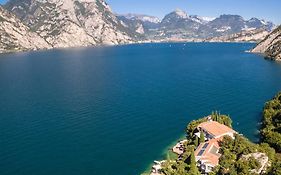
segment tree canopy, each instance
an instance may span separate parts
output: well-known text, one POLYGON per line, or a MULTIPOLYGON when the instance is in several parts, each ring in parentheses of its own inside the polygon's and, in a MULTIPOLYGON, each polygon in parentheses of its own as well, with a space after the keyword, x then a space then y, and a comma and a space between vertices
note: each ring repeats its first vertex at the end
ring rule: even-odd
POLYGON ((264 107, 263 116, 263 125, 261 130, 262 138, 263 141, 268 143, 273 147, 277 150, 275 151, 281 152, 281 91, 280 93, 276 95, 273 99, 267 102, 264 107))

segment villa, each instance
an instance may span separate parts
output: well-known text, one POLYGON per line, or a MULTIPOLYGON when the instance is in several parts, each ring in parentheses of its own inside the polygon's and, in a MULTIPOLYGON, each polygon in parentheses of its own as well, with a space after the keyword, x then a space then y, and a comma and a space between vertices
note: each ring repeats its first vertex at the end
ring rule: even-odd
POLYGON ((203 132, 206 140, 217 139, 227 135, 233 138, 234 138, 234 134, 238 132, 235 131, 231 128, 225 125, 219 123, 215 121, 210 120, 206 122, 204 122, 202 123, 197 126, 197 131, 198 131, 195 135, 200 138, 200 132, 203 132))
POLYGON ((201 144, 198 147, 195 152, 195 156, 198 166, 203 172, 208 173, 212 171, 214 167, 218 165, 221 154, 219 154, 219 148, 220 150, 219 144, 217 139, 213 139, 201 144))
POLYGON ((198 137, 200 137, 200 132, 203 132, 205 137, 205 142, 200 144, 197 148, 195 152, 195 156, 197 163, 198 166, 202 172, 208 173, 212 171, 214 167, 218 165, 221 154, 219 154, 219 148, 220 150, 219 142, 223 137, 224 136, 229 136, 233 138, 234 138, 234 133, 238 133, 229 127, 219 123, 215 121, 210 120, 208 121, 200 124, 197 128, 198 132, 194 134, 198 137))
MULTIPOLYGON (((203 174, 207 174, 213 171, 214 167, 215 167, 219 164, 219 160, 221 156, 219 152, 220 148, 219 142, 223 139, 224 136, 229 136, 234 139, 234 135, 238 133, 231 128, 227 126, 216 121, 213 121, 210 116, 209 116, 207 121, 200 124, 196 127, 195 134, 196 137, 200 138, 200 135, 204 134, 205 141, 204 142, 199 144, 194 153, 196 162, 198 167, 203 174)), ((181 156, 184 152, 184 143, 188 141, 186 140, 181 140, 173 147, 172 151, 177 154, 179 155, 179 159, 181 159, 181 156)), ((151 174, 149 175, 160 175, 162 174, 161 169, 162 171, 162 163, 166 161, 155 161, 153 166, 152 167, 151 174)))

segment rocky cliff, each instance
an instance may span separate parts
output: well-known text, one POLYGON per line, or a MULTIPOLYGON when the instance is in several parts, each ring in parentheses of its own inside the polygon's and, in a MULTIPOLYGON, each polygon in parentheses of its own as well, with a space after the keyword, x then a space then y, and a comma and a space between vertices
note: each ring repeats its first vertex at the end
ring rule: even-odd
POLYGON ((260 53, 264 54, 266 58, 272 59, 274 60, 281 61, 281 26, 280 26, 277 28, 267 36, 266 36, 264 40, 263 40, 259 43, 258 44, 253 50, 252 48, 252 52, 256 53, 260 53))
POLYGON ((31 50, 44 49, 48 49, 52 46, 36 33, 31 31, 29 27, 24 24, 14 15, 4 9, 0 6, 0 53, 3 52, 12 52, 24 50, 31 50))
POLYGON ((120 44, 133 42, 133 37, 129 35, 129 30, 123 26, 111 10, 104 0, 10 0, 4 7, 13 13, 26 25, 34 32, 35 32, 51 45, 53 48, 72 47, 89 46, 103 44, 120 44))

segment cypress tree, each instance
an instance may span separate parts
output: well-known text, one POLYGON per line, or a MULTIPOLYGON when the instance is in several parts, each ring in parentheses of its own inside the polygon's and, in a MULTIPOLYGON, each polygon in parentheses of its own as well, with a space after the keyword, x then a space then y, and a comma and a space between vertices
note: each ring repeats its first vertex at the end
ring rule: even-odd
POLYGON ((216 121, 220 120, 218 118, 218 112, 216 110, 214 116, 215 114, 215 121, 216 121))
POLYGON ((192 149, 190 157, 190 169, 194 169, 195 166, 196 168, 196 162, 195 157, 194 150, 192 149))
POLYGON ((214 111, 212 111, 211 118, 213 120, 215 120, 215 116, 214 111))
POLYGON ((200 138, 199 143, 204 143, 205 141, 205 137, 203 132, 201 130, 200 132, 200 138))
POLYGON ((195 155, 194 154, 194 150, 192 149, 190 157, 190 166, 189 173, 187 174, 194 175, 200 175, 200 173, 197 167, 196 162, 195 155))
POLYGON ((198 147, 199 144, 199 140, 197 136, 195 136, 194 144, 196 148, 197 147, 198 147))

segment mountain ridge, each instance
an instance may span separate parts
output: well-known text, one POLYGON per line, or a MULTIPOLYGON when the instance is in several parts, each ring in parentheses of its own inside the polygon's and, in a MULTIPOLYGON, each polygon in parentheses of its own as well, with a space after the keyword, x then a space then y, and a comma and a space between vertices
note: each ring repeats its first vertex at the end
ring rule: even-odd
POLYGON ((242 32, 243 31, 259 29, 264 29, 270 31, 274 28, 274 24, 271 22, 263 20, 256 18, 252 18, 246 21, 242 16, 225 14, 218 17, 217 18, 203 17, 196 15, 189 15, 184 10, 177 9, 168 14, 159 22, 154 24, 153 29, 148 25, 143 24, 143 21, 139 20, 138 21, 134 18, 129 18, 125 16, 119 15, 119 19, 124 22, 128 26, 130 26, 132 30, 136 30, 139 28, 133 25, 137 25, 143 27, 142 33, 146 39, 151 40, 169 40, 172 38, 192 40, 192 39, 199 40, 204 40, 210 38, 225 36, 242 32))
POLYGON ((20 0, 11 0, 6 3, 4 7, 13 13, 33 31, 37 33, 55 48, 88 46, 103 44, 119 44, 133 42, 133 40, 125 30, 126 30, 113 14, 109 6, 102 0, 20 0))
MULTIPOLYGON (((4 5, 3 10, 12 14, 14 20, 22 26, 22 36, 17 38, 3 27, 7 23, 0 20, 0 26, 2 26, 1 44, 3 49, 0 49, 0 52, 6 52, 12 50, 32 50, 56 48, 83 47, 102 45, 112 45, 142 42, 184 41, 194 41, 203 42, 221 41, 225 42, 234 41, 238 41, 252 42, 259 41, 263 38, 256 36, 264 36, 265 31, 269 31, 274 27, 273 23, 255 18, 248 20, 244 20, 240 15, 222 15, 216 18, 204 17, 196 15, 190 15, 183 10, 177 9, 168 14, 162 19, 153 16, 140 14, 115 15, 105 0, 10 0, 4 5), (259 31, 264 30, 262 35, 257 35, 255 31, 259 31), (37 41, 41 43, 32 46, 32 43, 37 43, 37 41), (28 33, 34 37, 24 34, 28 33)), ((3 18, 9 16, 8 13, 2 13, 3 18)), ((11 22, 15 29, 16 24, 11 22)))
POLYGON ((238 33, 216 37, 206 39, 204 42, 257 42, 257 41, 259 42, 263 40, 270 32, 269 33, 266 29, 260 28, 262 29, 254 29, 244 30, 238 33))

